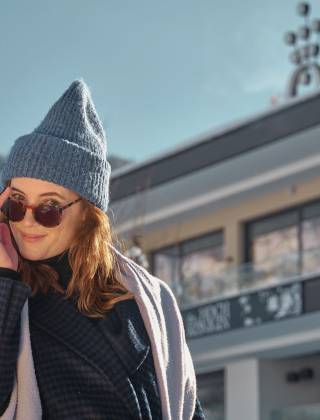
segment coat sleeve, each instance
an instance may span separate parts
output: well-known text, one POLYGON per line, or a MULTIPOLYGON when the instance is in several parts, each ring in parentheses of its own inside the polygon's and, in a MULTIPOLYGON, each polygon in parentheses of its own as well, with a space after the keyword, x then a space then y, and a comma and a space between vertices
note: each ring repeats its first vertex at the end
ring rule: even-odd
POLYGON ((20 327, 20 315, 22 308, 30 293, 30 287, 24 284, 20 281, 20 277, 18 273, 10 269, 0 268, 0 416, 4 413, 8 405, 13 387, 14 376, 19 347, 20 327))

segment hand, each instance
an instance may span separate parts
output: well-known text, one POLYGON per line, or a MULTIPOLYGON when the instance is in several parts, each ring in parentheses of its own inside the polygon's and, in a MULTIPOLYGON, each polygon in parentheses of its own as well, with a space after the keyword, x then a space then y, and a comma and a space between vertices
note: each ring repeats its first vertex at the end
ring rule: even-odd
MULTIPOLYGON (((17 252, 14 247, 11 240, 10 231, 8 225, 5 223, 0 223, 0 267, 5 268, 9 268, 17 271, 18 265, 18 256, 17 252)), ((11 190, 8 186, 0 195, 0 209, 9 196, 11 190)))

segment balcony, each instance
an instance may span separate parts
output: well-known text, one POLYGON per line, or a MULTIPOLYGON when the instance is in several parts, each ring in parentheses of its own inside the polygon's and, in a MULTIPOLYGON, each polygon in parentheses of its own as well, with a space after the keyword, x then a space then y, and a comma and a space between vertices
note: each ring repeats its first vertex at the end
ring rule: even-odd
POLYGON ((182 282, 173 282, 171 286, 182 309, 186 309, 197 305, 221 300, 250 292, 277 286, 281 286, 298 280, 302 281, 316 276, 320 274, 320 248, 316 248, 300 253, 292 253, 279 255, 278 257, 267 259, 260 263, 248 263, 235 267, 229 267, 223 268, 218 272, 210 276, 192 276, 186 279, 182 282))

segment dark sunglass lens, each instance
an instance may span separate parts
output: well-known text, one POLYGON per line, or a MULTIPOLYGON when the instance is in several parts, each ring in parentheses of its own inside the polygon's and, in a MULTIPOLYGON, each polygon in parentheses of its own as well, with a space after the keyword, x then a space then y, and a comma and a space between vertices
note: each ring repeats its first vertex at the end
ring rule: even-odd
POLYGON ((23 203, 15 200, 9 199, 8 198, 4 204, 3 208, 2 208, 6 216, 7 216, 10 221, 17 222, 23 220, 23 219, 25 215, 25 208, 23 203))
POLYGON ((36 221, 46 227, 53 227, 59 225, 61 221, 61 213, 58 207, 49 205, 39 205, 34 211, 34 216, 36 221))
POLYGON ((9 200, 6 200, 3 204, 1 208, 1 212, 4 214, 5 214, 6 217, 8 217, 9 209, 9 200))

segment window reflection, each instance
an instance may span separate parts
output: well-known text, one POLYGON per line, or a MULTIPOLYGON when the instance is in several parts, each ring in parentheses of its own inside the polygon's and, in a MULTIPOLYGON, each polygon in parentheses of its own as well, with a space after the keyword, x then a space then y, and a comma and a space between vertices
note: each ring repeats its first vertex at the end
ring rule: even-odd
POLYGON ((220 294, 224 286, 224 282, 221 273, 225 267, 223 243, 223 236, 221 232, 209 234, 180 243, 174 246, 157 251, 153 255, 153 268, 154 274, 168 283, 177 297, 180 304, 189 304, 198 302, 220 294))
POLYGON ((298 241, 298 230, 297 226, 292 226, 264 234, 253 239, 252 246, 252 252, 253 260, 259 269, 263 271, 264 275, 264 280, 272 280, 276 277, 282 277, 295 276, 298 272, 298 266, 299 262, 298 255, 299 246, 298 241))
MULTIPOLYGON (((320 271, 320 203, 316 202, 299 208, 268 217, 258 221, 248 224, 249 242, 248 246, 249 252, 249 260, 254 264, 255 274, 259 273, 260 278, 264 281, 276 281, 303 274, 308 274, 320 271)), ((256 277, 255 281, 260 280, 256 277)))
POLYGON ((222 245, 217 245, 213 248, 184 255, 181 259, 181 275, 184 293, 183 298, 184 303, 188 304, 202 300, 210 296, 216 296, 220 294, 223 289, 223 280, 222 276, 219 276, 225 266, 223 249, 222 245))
POLYGON ((303 255, 302 262, 302 274, 308 274, 314 272, 319 272, 320 270, 320 217, 315 217, 307 220, 303 221, 302 230, 303 255))
POLYGON ((181 294, 180 290, 179 265, 180 265, 179 250, 177 246, 173 246, 162 250, 154 254, 154 270, 155 275, 163 280, 172 288, 173 292, 177 295, 181 294))

